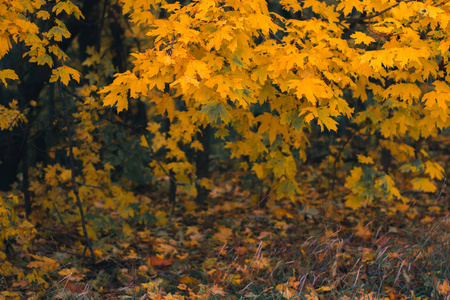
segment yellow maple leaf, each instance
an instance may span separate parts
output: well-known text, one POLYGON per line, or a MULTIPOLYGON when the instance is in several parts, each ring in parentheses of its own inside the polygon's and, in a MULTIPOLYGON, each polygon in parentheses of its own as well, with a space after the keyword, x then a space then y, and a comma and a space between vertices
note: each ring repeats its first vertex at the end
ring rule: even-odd
POLYGON ((207 43, 206 48, 209 52, 213 48, 219 50, 224 42, 222 41, 228 41, 228 42, 233 40, 233 30, 232 26, 227 25, 220 27, 210 38, 208 43, 207 43))
MULTIPOLYGON (((6 79, 10 79, 15 80, 19 79, 17 75, 14 71, 15 70, 9 69, 3 69, 5 70, 0 70, 0 79, 4 84, 6 88, 7 86, 7 84, 6 79)), ((0 42, 1 44, 1 40, 0 42)))
POLYGON ((416 178, 411 181, 411 182, 413 186, 413 189, 417 190, 421 190, 425 192, 435 192, 437 188, 436 187, 431 181, 430 179, 426 178, 416 178))
POLYGON ((352 37, 355 41, 355 44, 361 44, 361 43, 366 45, 370 45, 370 43, 375 42, 377 41, 373 38, 361 32, 355 32, 355 33, 351 35, 351 39, 352 37))
POLYGON ((280 0, 280 4, 282 5, 284 10, 288 10, 287 11, 291 9, 295 12, 297 11, 301 11, 302 9, 301 5, 300 5, 298 0, 280 0))
POLYGON ((358 161, 363 164, 374 164, 374 162, 372 158, 367 156, 361 155, 357 155, 358 161))
POLYGON ((444 280, 443 282, 438 284, 437 287, 438 291, 440 295, 446 295, 450 294, 450 285, 448 280, 444 280))
POLYGON ((49 257, 36 255, 31 254, 29 255, 35 259, 35 260, 28 263, 27 268, 32 268, 39 269, 45 272, 52 271, 56 270, 60 265, 58 261, 53 259, 49 257))
POLYGON ((228 228, 224 226, 220 226, 219 228, 219 232, 213 235, 213 238, 220 241, 224 243, 227 242, 227 241, 232 235, 233 234, 232 229, 228 228))
POLYGON ((315 106, 319 98, 331 98, 333 95, 333 93, 329 86, 326 85, 321 79, 311 76, 307 76, 306 78, 290 80, 287 85, 290 89, 294 89, 297 96, 300 100, 303 96, 314 106, 315 106))
POLYGON ((185 76, 192 79, 196 78, 196 74, 198 74, 202 79, 206 79, 210 77, 211 72, 206 63, 202 61, 195 60, 191 60, 187 65, 186 67, 185 76))
POLYGON ((140 145, 146 148, 149 148, 149 145, 145 136, 143 134, 141 137, 141 141, 140 145))
POLYGON ((349 195, 344 198, 346 199, 345 204, 346 206, 355 210, 365 205, 366 201, 366 200, 356 195, 349 195))
POLYGON ((66 182, 70 180, 72 175, 72 171, 66 169, 62 171, 59 177, 61 182, 66 182))
POLYGON ((256 174, 259 179, 262 179, 263 177, 263 168, 261 164, 259 164, 255 163, 252 168, 252 169, 256 174))
POLYGON ((275 26, 270 17, 270 16, 263 14, 259 13, 257 14, 251 14, 248 16, 248 20, 251 25, 253 28, 261 30, 263 33, 268 34, 271 26, 275 26))
POLYGON ((63 11, 64 11, 68 14, 66 15, 73 15, 78 19, 83 18, 84 20, 84 17, 81 12, 79 8, 74 4, 70 1, 58 1, 58 3, 53 7, 52 12, 55 12, 57 16, 58 15, 63 11))
POLYGON ((49 81, 51 82, 55 82, 59 80, 61 80, 62 83, 67 86, 70 80, 72 79, 78 82, 80 81, 81 74, 76 70, 67 66, 63 66, 56 69, 52 70, 52 74, 49 81))
POLYGON ((10 50, 11 46, 11 42, 10 38, 8 34, 3 34, 1 35, 0 36, 0 58, 1 58, 10 50))
POLYGON ((46 11, 44 10, 39 11, 36 15, 39 18, 44 20, 48 20, 50 18, 50 14, 46 11))
POLYGON ((119 112, 123 110, 128 108, 128 90, 126 86, 124 85, 120 85, 120 83, 116 84, 114 84, 114 80, 113 84, 107 87, 102 89, 100 92, 102 94, 108 94, 104 97, 103 102, 103 106, 113 106, 117 103, 117 111, 119 112))
POLYGON ((157 220, 155 224, 157 226, 163 226, 167 225, 169 221, 167 217, 167 213, 163 211, 156 211, 155 216, 156 220, 157 220))
POLYGON ((69 31, 65 28, 58 26, 53 26, 46 34, 46 36, 50 39, 60 42, 64 39, 62 38, 69 38, 71 35, 69 31))
POLYGON ((321 128, 321 131, 323 131, 325 126, 328 130, 330 130, 337 131, 337 127, 336 125, 338 124, 331 116, 327 108, 319 108, 317 111, 318 123, 321 128))
POLYGON ((444 168, 438 164, 431 161, 427 161, 425 164, 425 174, 427 174, 433 179, 438 179, 440 180, 444 178, 444 168))

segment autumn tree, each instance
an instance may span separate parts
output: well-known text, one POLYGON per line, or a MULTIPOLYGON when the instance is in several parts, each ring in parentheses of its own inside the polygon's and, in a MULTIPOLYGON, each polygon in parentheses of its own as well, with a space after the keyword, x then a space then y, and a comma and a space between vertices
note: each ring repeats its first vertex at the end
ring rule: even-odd
POLYGON ((296 178, 299 166, 307 161, 307 146, 317 135, 316 126, 321 132, 338 131, 337 141, 330 149, 324 164, 330 164, 334 169, 343 167, 342 147, 354 147, 354 143, 365 143, 371 146, 352 153, 358 160, 346 180, 346 186, 353 192, 347 196, 347 205, 356 208, 376 198, 408 200, 398 191, 392 171, 396 171, 396 176, 416 175, 411 180, 412 188, 429 192, 436 191, 431 179, 443 179, 443 168, 431 160, 426 142, 448 127, 445 73, 448 51, 448 38, 445 33, 449 18, 447 5, 409 1, 367 2, 345 1, 334 4, 318 1, 279 1, 284 10, 301 16, 296 18, 286 18, 269 11, 265 1, 200 1, 184 6, 156 1, 148 7, 141 2, 123 2, 123 10, 136 25, 147 26, 146 33, 153 41, 152 47, 133 54, 135 68, 117 75, 113 83, 102 90, 104 105, 115 105, 119 112, 127 108, 129 98, 138 98, 154 107, 155 116, 167 116, 170 122, 169 134, 163 134, 158 123, 150 120, 147 135, 152 135, 151 152, 165 147, 170 161, 163 168, 152 162, 155 174, 163 175, 164 168, 174 171, 176 181, 185 184, 182 189, 195 194, 195 181, 207 187, 209 180, 195 176, 195 165, 187 158, 183 146, 203 150, 195 135, 211 125, 215 136, 223 140, 224 147, 230 150, 231 158, 239 158, 241 170, 255 173, 260 180, 270 180, 274 196, 297 200, 302 191, 296 178), (156 18, 150 11, 159 7, 168 13, 167 19, 156 18), (255 112, 257 106, 265 109, 255 112))
MULTIPOLYGON (((90 246, 90 239, 96 240, 102 229, 114 224, 122 224, 103 213, 91 212, 96 199, 107 200, 100 206, 117 210, 116 200, 123 204, 123 216, 134 213, 129 202, 137 202, 132 193, 111 184, 111 170, 127 163, 123 158, 117 163, 117 156, 123 156, 124 151, 115 151, 112 155, 111 139, 125 140, 128 135, 124 130, 131 126, 133 131, 139 130, 139 126, 126 123, 127 119, 119 122, 110 116, 91 95, 96 93, 95 84, 106 85, 116 70, 123 70, 126 65, 125 52, 139 41, 133 38, 133 43, 119 47, 124 38, 124 31, 128 24, 116 6, 100 1, 86 1, 78 6, 68 0, 48 3, 41 1, 6 1, 0 5, 2 25, 0 51, 2 66, 0 77, 5 88, 2 88, 1 125, 2 132, 1 157, 1 190, 8 190, 19 173, 21 178, 19 188, 22 192, 26 216, 32 223, 47 226, 58 220, 65 230, 73 223, 82 237, 84 254, 88 247, 94 259, 95 254, 90 246), (87 84, 78 92, 74 83, 87 84), (80 72, 70 66, 75 65, 85 74, 82 79, 80 72), (100 156, 107 156, 107 162, 100 162, 100 156), (99 224, 95 216, 105 217, 99 224), (107 52, 103 57, 99 56, 100 51, 107 52), (102 42, 101 36, 110 37, 102 42), (103 22, 99 22, 103 15, 103 22)), ((6 195, 1 206, 8 212, 1 215, 5 220, 1 228, 12 229, 2 233, 2 251, 10 253, 16 251, 10 244, 16 238, 30 236, 33 231, 30 223, 20 221, 15 215, 14 208, 19 198, 6 195)), ((9 265, 2 265, 2 275, 25 277, 20 269, 9 265)), ((39 282, 43 280, 42 274, 37 273, 26 274, 28 282, 39 282)), ((20 244, 26 244, 28 240, 20 239, 20 244)), ((138 160, 136 154, 133 158, 136 165, 138 160)), ((127 142, 128 147, 132 147, 133 142, 127 142)), ((134 168, 134 172, 139 172, 140 168, 134 168)), ((31 263, 37 258, 30 257, 31 263)), ((129 174, 126 169, 121 174, 129 174)), ((56 262, 50 269, 57 266, 56 262)))
MULTIPOLYGON (((115 4, 105 1, 24 1, 8 0, 0 4, 0 46, 2 95, 0 128, 2 132, 1 164, 2 190, 9 190, 19 172, 26 215, 32 223, 46 226, 59 222, 65 229, 75 224, 83 243, 78 245, 84 254, 88 248, 95 259, 95 242, 103 235, 127 235, 131 230, 128 222, 163 222, 164 215, 148 216, 146 198, 135 196, 137 190, 168 191, 174 205, 197 198, 197 205, 208 206, 208 191, 217 179, 210 176, 215 161, 232 165, 227 170, 243 185, 245 177, 261 186, 261 202, 287 198, 300 205, 313 184, 325 198, 338 202, 342 197, 348 207, 356 209, 377 200, 409 204, 408 191, 435 192, 434 181, 444 179, 444 168, 433 160, 433 152, 446 150, 449 121, 448 73, 450 4, 440 1, 344 1, 334 2, 314 0, 246 1, 193 1, 183 6, 180 2, 122 0, 115 4)), ((8 214, 12 216, 16 198, 7 196, 8 214)), ((20 225, 30 237, 33 232, 28 222, 20 225)), ((11 231, 1 237, 11 240, 15 234, 11 231)), ((27 280, 44 280, 37 273, 27 280)), ((14 222, 4 221, 5 227, 15 227, 14 222)), ((10 269, 10 275, 21 271, 10 269)))

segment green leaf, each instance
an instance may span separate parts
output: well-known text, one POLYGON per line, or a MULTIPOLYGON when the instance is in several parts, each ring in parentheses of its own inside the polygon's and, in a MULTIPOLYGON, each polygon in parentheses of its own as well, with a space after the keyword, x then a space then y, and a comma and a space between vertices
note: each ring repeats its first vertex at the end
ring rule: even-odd
POLYGON ((231 119, 231 115, 228 110, 224 107, 222 103, 218 102, 212 102, 207 104, 202 108, 201 112, 205 113, 208 121, 211 122, 218 122, 219 117, 223 122, 228 123, 231 119))
POLYGON ((49 30, 47 34, 47 35, 49 39, 53 38, 56 41, 61 42, 63 38, 68 38, 72 35, 70 33, 67 29, 57 26, 55 26, 49 30))

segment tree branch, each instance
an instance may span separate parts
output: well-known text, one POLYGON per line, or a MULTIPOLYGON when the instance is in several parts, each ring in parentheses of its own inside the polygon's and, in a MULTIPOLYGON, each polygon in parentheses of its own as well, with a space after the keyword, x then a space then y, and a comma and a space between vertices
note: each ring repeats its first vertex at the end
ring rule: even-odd
POLYGON ((396 7, 402 3, 406 3, 415 1, 417 0, 408 0, 404 1, 401 1, 381 11, 374 14, 368 15, 369 16, 355 18, 351 17, 340 17, 339 20, 342 21, 351 21, 355 22, 367 20, 374 18, 381 15, 386 12, 396 7))
POLYGON ((90 242, 87 231, 85 217, 81 200, 79 194, 76 178, 75 169, 75 162, 73 150, 73 145, 72 132, 69 120, 69 116, 68 112, 67 105, 63 98, 62 87, 61 88, 62 83, 59 81, 59 92, 62 103, 64 103, 64 113, 66 121, 66 127, 68 132, 69 148, 68 146, 71 172, 72 189, 76 198, 77 204, 80 214, 83 232, 85 238, 85 242, 86 246, 85 250, 83 253, 83 257, 87 247, 90 250, 93 261, 96 261, 96 257, 90 242))
MULTIPOLYGON (((159 166, 163 171, 169 178, 170 180, 173 184, 181 186, 185 186, 186 185, 185 183, 181 183, 177 182, 175 178, 169 174, 169 173, 155 157, 155 160, 159 166)), ((144 137, 148 145, 150 145, 148 138, 144 135, 144 137)), ((151 148, 149 148, 150 152, 153 152, 151 148)))

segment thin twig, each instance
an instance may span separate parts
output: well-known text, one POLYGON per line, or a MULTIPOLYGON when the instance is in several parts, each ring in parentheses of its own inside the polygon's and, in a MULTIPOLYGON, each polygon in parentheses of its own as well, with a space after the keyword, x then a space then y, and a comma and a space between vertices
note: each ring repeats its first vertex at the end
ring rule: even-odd
POLYGON ((170 51, 169 55, 172 56, 173 51, 173 47, 175 38, 175 33, 173 30, 172 34, 172 38, 170 51))
POLYGON ((334 182, 336 175, 337 167, 337 163, 339 160, 345 148, 353 139, 356 135, 356 131, 352 132, 350 137, 341 145, 340 149, 339 149, 334 162, 333 165, 333 171, 332 184, 332 188, 331 193, 334 189, 334 185, 336 183, 334 182))
POLYGON ((77 181, 76 180, 76 184, 83 186, 94 188, 99 189, 108 189, 104 187, 95 186, 82 183, 81 183, 77 181))
POLYGON ((185 183, 180 183, 176 181, 177 180, 173 178, 165 169, 160 162, 156 159, 155 160, 160 167, 163 171, 175 185, 185 186, 187 184, 185 183))
POLYGON ((435 201, 435 203, 440 199, 447 185, 447 178, 445 178, 440 190, 439 195, 437 197, 435 201))
MULTIPOLYGON (((171 176, 157 159, 155 159, 155 160, 159 166, 163 171, 175 185, 184 186, 187 184, 185 183, 180 183, 176 181, 176 179, 171 176)), ((150 143, 147 137, 147 136, 144 135, 144 137, 148 145, 150 145, 150 143)), ((149 146, 149 150, 152 152, 153 152, 151 148, 149 146)))
POLYGON ((85 242, 86 246, 90 250, 93 261, 95 261, 96 257, 90 242, 86 227, 86 222, 82 204, 79 194, 76 178, 75 169, 75 162, 73 150, 73 146, 72 131, 70 126, 70 122, 66 103, 63 99, 62 86, 61 88, 62 83, 59 81, 59 92, 61 101, 64 103, 64 113, 66 121, 66 127, 68 132, 69 148, 68 147, 69 152, 69 156, 71 169, 71 173, 72 189, 76 198, 78 207, 80 214, 83 232, 85 238, 85 242))
POLYGON ((280 44, 284 44, 284 42, 276 35, 275 34, 270 28, 269 30, 269 34, 276 39, 276 41, 280 44))
POLYGON ((57 208, 55 203, 53 201, 52 203, 54 208, 57 214, 59 219, 60 219, 60 221, 66 230, 68 232, 69 232, 68 228, 67 228, 65 223, 58 209, 57 208))

